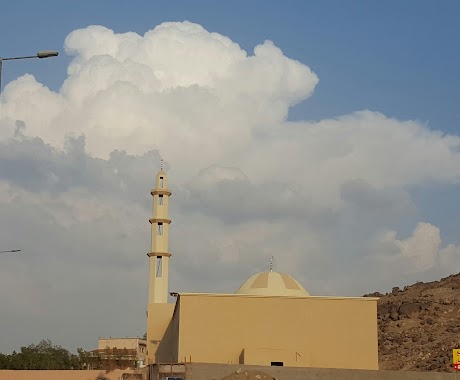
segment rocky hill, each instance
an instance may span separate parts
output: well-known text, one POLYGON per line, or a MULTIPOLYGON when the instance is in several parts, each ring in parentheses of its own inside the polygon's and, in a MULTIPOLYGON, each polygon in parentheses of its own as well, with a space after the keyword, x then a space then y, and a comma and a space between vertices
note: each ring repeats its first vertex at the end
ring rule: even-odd
POLYGON ((381 297, 378 303, 379 347, 379 363, 380 369, 393 370, 436 371, 452 371, 452 349, 460 347, 460 273, 440 280, 428 283, 418 282, 403 289, 393 288, 391 293, 384 294, 376 293, 365 295, 381 297))

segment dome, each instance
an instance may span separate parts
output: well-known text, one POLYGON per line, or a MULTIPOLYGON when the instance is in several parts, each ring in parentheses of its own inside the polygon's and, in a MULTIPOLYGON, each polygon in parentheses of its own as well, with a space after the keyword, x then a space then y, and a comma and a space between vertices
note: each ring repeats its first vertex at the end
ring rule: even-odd
POLYGON ((245 281, 235 293, 238 294, 258 295, 267 296, 289 296, 306 297, 310 295, 297 280, 287 274, 271 271, 267 272, 262 272, 255 274, 245 281))

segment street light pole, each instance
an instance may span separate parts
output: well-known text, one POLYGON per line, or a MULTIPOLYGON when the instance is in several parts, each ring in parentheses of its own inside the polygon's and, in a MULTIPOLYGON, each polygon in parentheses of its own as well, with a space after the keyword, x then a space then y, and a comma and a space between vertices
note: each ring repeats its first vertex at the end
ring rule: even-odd
POLYGON ((14 249, 12 250, 8 250, 0 251, 0 253, 12 253, 19 252, 22 250, 18 249, 14 249))
POLYGON ((2 69, 3 61, 14 60, 30 59, 37 58, 41 59, 44 58, 54 57, 58 56, 59 53, 56 51, 39 51, 36 55, 32 56, 12 57, 4 58, 0 57, 0 95, 2 86, 1 88, 2 69))

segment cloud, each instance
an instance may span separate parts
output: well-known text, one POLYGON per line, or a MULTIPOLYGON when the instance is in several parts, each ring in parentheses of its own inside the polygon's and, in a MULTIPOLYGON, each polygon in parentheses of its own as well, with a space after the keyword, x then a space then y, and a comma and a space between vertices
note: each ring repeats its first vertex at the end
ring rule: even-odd
POLYGON ((446 247, 442 248, 439 252, 440 266, 444 269, 443 274, 450 273, 456 273, 460 272, 460 245, 448 244, 446 247))
POLYGON ((2 95, 0 121, 0 239, 5 248, 23 248, 21 255, 1 257, 0 286, 1 318, 15 328, 0 332, 0 350, 8 350, 44 337, 70 347, 78 345, 93 349, 97 336, 144 334, 148 257, 150 240, 148 219, 151 213, 150 191, 161 157, 165 160, 173 195, 171 201, 171 290, 234 292, 251 273, 268 269, 270 256, 275 256, 275 269, 295 275, 312 294, 360 295, 373 290, 384 291, 398 281, 430 279, 456 269, 459 254, 457 242, 441 240, 441 232, 420 209, 412 190, 428 185, 458 187, 460 179, 460 137, 444 134, 413 120, 400 120, 367 110, 317 121, 287 122, 288 109, 312 95, 319 79, 307 65, 285 56, 281 49, 267 40, 248 53, 224 35, 209 32, 196 23, 163 23, 141 36, 135 33, 118 33, 99 25, 70 32, 65 41, 66 52, 73 57, 65 82, 56 93, 26 74, 7 85, 2 95))
POLYGON ((133 154, 160 148, 170 160, 186 161, 184 150, 176 147, 184 146, 195 155, 194 161, 204 168, 210 157, 219 160, 222 154, 230 154, 251 139, 251 130, 260 125, 278 123, 286 117, 289 107, 310 96, 319 79, 307 66, 284 56, 279 48, 269 41, 257 46, 251 56, 226 37, 208 32, 198 25, 185 22, 163 24, 148 32, 142 37, 133 33, 117 34, 101 26, 94 26, 72 32, 66 39, 65 50, 75 57, 68 69, 69 76, 58 93, 54 93, 45 88, 29 75, 8 84, 4 94, 3 114, 5 118, 24 120, 30 135, 38 135, 55 146, 61 146, 66 133, 86 134, 88 152, 98 157, 106 157, 114 149, 125 149, 133 154), (231 150, 223 152, 216 145, 225 140, 231 150), (30 102, 36 107, 20 107, 30 102))
POLYGON ((437 261, 441 240, 439 228, 428 223, 419 223, 413 232, 412 236, 404 240, 400 240, 396 239, 397 231, 385 231, 382 235, 380 241, 380 247, 384 251, 376 257, 384 264, 393 266, 397 265, 399 274, 403 274, 422 273, 434 267, 437 261), (394 255, 388 255, 390 251, 394 255))

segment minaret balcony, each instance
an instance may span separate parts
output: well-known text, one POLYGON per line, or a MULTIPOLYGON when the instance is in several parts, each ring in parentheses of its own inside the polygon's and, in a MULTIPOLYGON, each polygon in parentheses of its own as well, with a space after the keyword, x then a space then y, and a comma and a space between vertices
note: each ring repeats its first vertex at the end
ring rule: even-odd
POLYGON ((151 194, 152 196, 157 195, 164 195, 171 196, 172 192, 170 190, 166 189, 160 189, 156 188, 151 190, 151 194))
POLYGON ((171 255, 171 253, 165 252, 151 252, 147 253, 147 256, 150 257, 170 257, 171 255))
POLYGON ((170 224, 171 222, 171 220, 170 219, 160 218, 150 218, 149 220, 150 224, 157 223, 170 224))

